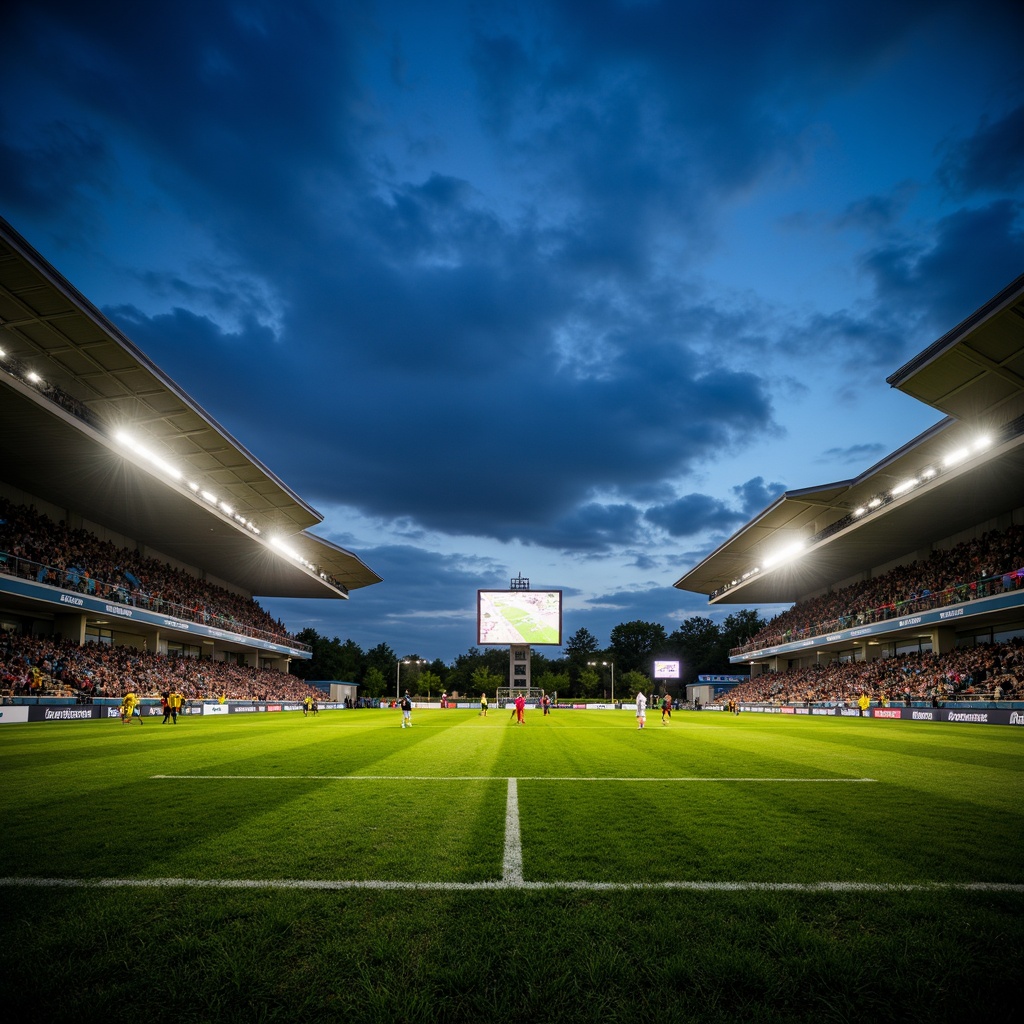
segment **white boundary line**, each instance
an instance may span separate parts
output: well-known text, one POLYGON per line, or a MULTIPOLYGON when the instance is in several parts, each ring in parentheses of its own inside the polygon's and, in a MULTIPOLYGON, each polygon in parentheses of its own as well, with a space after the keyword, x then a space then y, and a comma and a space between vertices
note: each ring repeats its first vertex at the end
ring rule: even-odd
POLYGON ((529 777, 471 776, 415 776, 349 775, 179 775, 158 774, 150 776, 150 780, 316 780, 349 781, 494 781, 504 778, 510 783, 521 781, 619 782, 649 783, 654 782, 756 782, 779 783, 875 783, 879 780, 868 778, 714 777, 585 777, 533 776, 529 777))
POLYGON ((469 891, 522 890, 640 891, 838 893, 968 892, 1024 893, 1024 884, 968 882, 872 883, 845 881, 800 883, 792 882, 710 882, 706 881, 626 882, 563 881, 533 882, 508 880, 476 882, 425 882, 374 880, 242 879, 153 878, 66 878, 0 877, 0 887, 77 889, 168 888, 196 888, 254 890, 376 890, 469 891))

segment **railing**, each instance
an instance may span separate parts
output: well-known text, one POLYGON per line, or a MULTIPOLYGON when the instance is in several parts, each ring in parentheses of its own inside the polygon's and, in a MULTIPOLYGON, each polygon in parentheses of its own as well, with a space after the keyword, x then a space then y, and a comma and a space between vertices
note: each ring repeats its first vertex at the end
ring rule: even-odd
POLYGON ((1024 567, 994 574, 966 583, 958 583, 941 590, 856 612, 851 612, 801 628, 784 630, 752 640, 730 651, 730 655, 740 655, 759 649, 824 635, 844 629, 881 622, 919 612, 1013 591, 1024 587, 1024 567), (1007 580, 1011 582, 1010 586, 1005 585, 1007 580))
POLYGON ((110 583, 96 578, 77 567, 63 568, 51 566, 5 552, 0 552, 0 572, 74 593, 78 593, 180 619, 214 627, 235 634, 278 644, 284 644, 311 653, 311 647, 289 635, 273 633, 220 614, 203 606, 190 607, 169 601, 123 582, 110 583))

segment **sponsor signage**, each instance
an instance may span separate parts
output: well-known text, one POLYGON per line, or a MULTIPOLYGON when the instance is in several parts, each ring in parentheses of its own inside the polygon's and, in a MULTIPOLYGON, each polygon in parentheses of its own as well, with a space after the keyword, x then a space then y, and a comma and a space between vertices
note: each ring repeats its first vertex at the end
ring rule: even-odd
POLYGON ((897 708, 876 708, 872 710, 872 716, 876 718, 891 719, 901 719, 903 709, 897 708))
POLYGON ((870 636, 876 636, 905 629, 939 624, 949 620, 971 615, 986 614, 1007 609, 1024 607, 1024 591, 1017 590, 1012 592, 974 600, 954 607, 938 608, 908 616, 896 617, 872 624, 831 633, 809 639, 795 640, 730 657, 730 663, 739 664, 776 654, 801 651, 811 647, 817 647, 870 636))

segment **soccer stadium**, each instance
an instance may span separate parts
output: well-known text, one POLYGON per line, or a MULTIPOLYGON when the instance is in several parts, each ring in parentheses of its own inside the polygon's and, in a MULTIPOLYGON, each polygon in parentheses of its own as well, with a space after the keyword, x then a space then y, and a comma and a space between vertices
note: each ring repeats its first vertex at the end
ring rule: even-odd
POLYGON ((285 714, 311 694, 287 669, 311 653, 255 602, 264 595, 358 600, 358 589, 381 581, 357 556, 313 534, 320 516, 193 402, 5 223, 0 242, 0 404, 6 461, 0 491, 0 766, 4 787, 0 1000, 14 1021, 287 1022, 800 1022, 1016 1020, 1024 939, 1020 731, 1013 696, 1024 617, 1019 554, 1024 408, 1021 280, 890 379, 947 418, 857 479, 786 494, 675 584, 721 603, 795 603, 731 657, 752 678, 737 689, 740 714, 683 711, 639 730, 630 707, 526 712, 521 726, 499 708, 417 706, 408 714, 329 702, 323 715, 285 714), (119 715, 122 697, 168 690, 183 697, 183 718, 119 715), (926 660, 995 652, 1000 663, 936 665, 926 660), (900 676, 868 680, 863 673, 873 664, 899 668, 900 676), (936 581, 951 560, 956 578, 936 581))
POLYGON ((851 712, 861 696, 871 703, 867 714, 916 720, 1024 725, 1024 275, 889 377, 889 385, 934 408, 942 418, 932 427, 856 477, 785 493, 674 584, 678 588, 708 595, 709 603, 794 603, 730 656, 733 664, 751 676, 728 697, 753 709, 822 714, 851 712))

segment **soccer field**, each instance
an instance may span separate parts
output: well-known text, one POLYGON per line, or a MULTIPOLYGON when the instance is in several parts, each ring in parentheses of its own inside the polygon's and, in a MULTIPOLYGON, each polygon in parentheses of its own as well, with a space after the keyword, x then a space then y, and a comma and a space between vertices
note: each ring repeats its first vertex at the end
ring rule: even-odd
POLYGON ((372 1020, 937 1020, 1008 1019, 1020 984, 1024 897, 1021 731, 997 727, 677 712, 667 728, 652 714, 643 733, 627 711, 528 713, 525 727, 496 708, 485 718, 466 710, 415 711, 413 730, 399 729, 399 713, 376 710, 182 719, 178 725, 109 722, 4 726, 0 740, 5 802, 2 948, 24 952, 5 971, 0 998, 46 1020, 372 1020))

